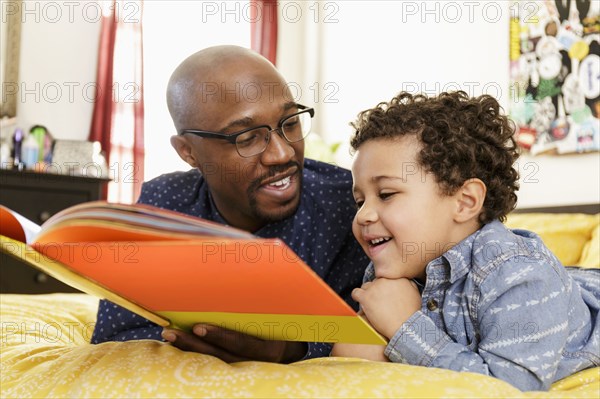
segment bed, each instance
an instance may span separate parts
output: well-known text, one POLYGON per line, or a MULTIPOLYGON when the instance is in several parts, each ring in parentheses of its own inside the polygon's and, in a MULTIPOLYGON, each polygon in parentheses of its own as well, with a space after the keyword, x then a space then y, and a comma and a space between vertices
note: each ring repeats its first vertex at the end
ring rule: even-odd
MULTIPOLYGON (((545 398, 600 397, 600 367, 584 370, 554 384, 549 392, 522 392, 505 382, 482 375, 396 364, 378 363, 348 358, 320 358, 284 365, 255 362, 228 364, 209 356, 183 352, 165 343, 146 340, 92 345, 88 343, 93 329, 98 299, 84 294, 63 294, 29 295, 3 294, 0 298, 0 323, 2 327, 0 338, 0 398, 48 397, 374 397, 469 397, 540 397, 545 398)), ((572 214, 523 213, 511 215, 507 224, 511 227, 525 228, 538 232, 564 264, 600 268, 600 215, 572 214)))

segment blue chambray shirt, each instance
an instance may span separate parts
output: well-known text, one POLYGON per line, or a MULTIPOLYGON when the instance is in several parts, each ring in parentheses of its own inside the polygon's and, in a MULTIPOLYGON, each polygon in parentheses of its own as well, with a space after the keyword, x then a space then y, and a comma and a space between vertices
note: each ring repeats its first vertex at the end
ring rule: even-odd
MULTIPOLYGON (((600 269, 564 268, 536 234, 523 230, 508 230, 499 220, 488 224, 427 265, 425 285, 422 289, 422 307, 406 321, 391 339, 384 352, 392 362, 480 373, 502 379, 522 390, 547 390, 553 382, 586 368, 600 365, 600 327, 598 314, 600 307, 600 269)), ((375 278, 373 265, 369 264, 363 281, 371 281, 375 278)))
MULTIPOLYGON (((294 216, 282 221, 266 225, 253 235, 266 238, 280 238, 332 288, 349 304, 357 310, 357 305, 351 298, 352 289, 359 286, 365 269, 368 264, 368 259, 352 234, 351 225, 356 210, 351 192, 352 180, 350 171, 325 163, 307 159, 304 164, 302 190, 299 208, 294 216)), ((213 202, 204 179, 198 170, 194 169, 187 172, 176 172, 160 176, 143 184, 139 202, 226 224, 213 202)), ((95 343, 141 339, 162 339, 160 335, 162 328, 147 320, 113 303, 104 300, 100 302, 95 329, 91 341, 95 343)), ((327 356, 331 350, 331 344, 309 343, 306 358, 327 356)))

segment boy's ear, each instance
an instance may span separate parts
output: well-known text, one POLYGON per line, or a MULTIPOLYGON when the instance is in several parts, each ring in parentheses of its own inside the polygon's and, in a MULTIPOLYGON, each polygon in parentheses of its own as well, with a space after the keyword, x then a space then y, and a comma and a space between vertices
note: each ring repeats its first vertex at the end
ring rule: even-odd
POLYGON ((463 184, 456 193, 456 209, 454 217, 454 220, 459 223, 465 222, 473 219, 477 220, 484 203, 487 189, 483 181, 477 178, 471 178, 463 183, 463 184))
POLYGON ((192 153, 192 148, 190 144, 186 138, 178 135, 175 135, 170 138, 170 142, 172 146, 176 151, 182 160, 187 163, 193 168, 197 168, 199 164, 192 153))

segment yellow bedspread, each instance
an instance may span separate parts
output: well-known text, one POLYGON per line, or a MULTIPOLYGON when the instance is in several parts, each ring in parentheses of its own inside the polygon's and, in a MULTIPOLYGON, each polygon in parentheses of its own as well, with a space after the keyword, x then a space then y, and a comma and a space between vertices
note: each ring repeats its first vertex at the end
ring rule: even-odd
POLYGON ((555 384, 550 392, 521 392, 507 383, 488 376, 421 367, 371 362, 353 359, 324 358, 283 365, 255 362, 244 362, 230 365, 210 356, 182 352, 167 344, 149 340, 120 343, 88 344, 94 321, 97 299, 83 294, 54 294, 37 296, 17 295, 2 295, 0 304, 2 313, 0 392, 2 398, 49 397, 249 397, 265 398, 278 397, 394 397, 425 398, 442 397, 495 398, 532 397, 565 398, 582 397, 589 398, 598 397, 600 390, 600 368, 586 370, 555 384))
MULTIPOLYGON (((281 397, 397 397, 418 398, 451 397, 481 398, 486 397, 600 398, 600 368, 585 370, 554 384, 550 392, 522 392, 505 382, 482 375, 396 364, 370 362, 354 359, 332 358, 316 359, 285 365, 251 362, 228 364, 209 356, 183 352, 167 344, 148 340, 120 343, 88 344, 96 317, 97 299, 83 294, 23 295, 0 295, 0 398, 48 397, 281 397)), ((598 268, 598 215, 589 217, 560 219, 563 232, 570 229, 571 240, 558 233, 547 241, 549 245, 574 245, 581 252, 567 251, 567 255, 578 258, 577 263, 598 268)), ((541 221, 518 216, 516 222, 521 227, 530 227, 525 223, 541 221)))

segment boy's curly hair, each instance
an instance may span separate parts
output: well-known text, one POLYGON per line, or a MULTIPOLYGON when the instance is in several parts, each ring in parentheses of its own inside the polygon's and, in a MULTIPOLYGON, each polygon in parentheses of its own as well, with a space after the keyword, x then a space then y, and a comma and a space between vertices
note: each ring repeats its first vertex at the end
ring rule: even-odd
POLYGON ((516 207, 519 173, 513 166, 519 155, 516 143, 513 137, 514 126, 505 115, 500 114, 500 106, 494 98, 488 95, 472 98, 462 91, 449 93, 442 93, 438 96, 429 98, 423 94, 415 95, 405 92, 401 92, 389 102, 382 102, 374 108, 361 112, 355 122, 351 123, 355 131, 350 143, 354 152, 366 141, 379 138, 392 139, 415 133, 422 147, 416 159, 425 171, 433 173, 443 195, 453 195, 469 178, 478 178, 486 184, 487 191, 479 221, 484 224, 496 219, 504 221, 507 214, 516 207))

